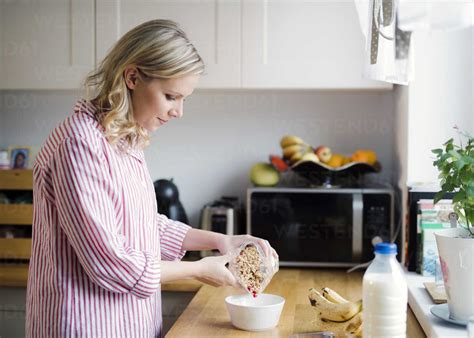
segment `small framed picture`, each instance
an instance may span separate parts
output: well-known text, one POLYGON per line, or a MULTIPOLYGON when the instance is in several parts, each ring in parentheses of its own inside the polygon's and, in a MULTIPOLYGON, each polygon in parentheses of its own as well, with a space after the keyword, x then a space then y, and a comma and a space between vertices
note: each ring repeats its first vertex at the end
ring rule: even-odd
POLYGON ((0 169, 10 169, 9 150, 9 149, 0 148, 0 169))
POLYGON ((10 168, 13 169, 28 169, 29 160, 31 148, 29 147, 18 147, 14 146, 16 147, 10 147, 10 168))

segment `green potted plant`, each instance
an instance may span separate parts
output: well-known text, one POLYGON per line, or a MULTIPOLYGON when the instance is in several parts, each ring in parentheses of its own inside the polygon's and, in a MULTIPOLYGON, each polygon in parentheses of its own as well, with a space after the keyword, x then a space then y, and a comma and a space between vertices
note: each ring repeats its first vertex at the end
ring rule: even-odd
POLYGON ((474 316, 474 262, 474 138, 469 135, 458 130, 461 140, 458 146, 452 138, 443 144, 443 148, 431 150, 437 156, 433 164, 439 171, 439 177, 441 181, 441 190, 435 195, 434 202, 441 200, 446 193, 454 193, 453 202, 454 210, 460 220, 456 227, 435 232, 445 287, 447 295, 450 315, 453 319, 467 321, 469 317, 474 316))

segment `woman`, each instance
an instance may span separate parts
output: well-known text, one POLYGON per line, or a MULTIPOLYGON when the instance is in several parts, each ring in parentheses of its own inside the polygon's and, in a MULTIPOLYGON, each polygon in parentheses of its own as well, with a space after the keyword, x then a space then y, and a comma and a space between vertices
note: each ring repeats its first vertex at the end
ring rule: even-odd
POLYGON ((25 169, 26 167, 26 158, 25 154, 20 151, 20 152, 17 153, 14 159, 14 162, 13 169, 25 169))
POLYGON ((33 242, 28 284, 26 333, 31 337, 155 337, 161 334, 161 305, 160 284, 184 278, 195 278, 215 286, 238 286, 235 279, 226 267, 229 252, 248 239, 261 243, 267 254, 277 255, 266 241, 248 236, 231 236, 194 229, 158 214, 152 181, 142 152, 149 142, 149 134, 171 120, 183 116, 183 101, 193 92, 204 69, 203 61, 182 30, 172 22, 164 20, 153 20, 136 27, 119 40, 100 65, 86 80, 86 88, 95 90, 91 101, 81 100, 76 103, 74 113, 53 130, 37 157, 34 166, 34 199, 33 242), (205 258, 196 262, 180 262, 186 250, 203 250, 218 249, 223 256, 205 258))

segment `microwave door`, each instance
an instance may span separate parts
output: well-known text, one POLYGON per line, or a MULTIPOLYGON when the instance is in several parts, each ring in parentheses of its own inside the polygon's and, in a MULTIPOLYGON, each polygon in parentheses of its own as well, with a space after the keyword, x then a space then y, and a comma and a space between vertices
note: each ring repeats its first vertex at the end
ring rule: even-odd
POLYGON ((360 196, 354 203, 353 193, 313 193, 297 192, 284 193, 286 192, 272 193, 261 192, 252 194, 252 212, 250 213, 249 226, 252 235, 267 239, 279 254, 281 266, 349 266, 354 265, 354 250, 360 254, 362 242, 362 226, 353 229, 354 217, 361 223, 361 213, 353 212, 354 204, 361 209, 361 200, 360 196))

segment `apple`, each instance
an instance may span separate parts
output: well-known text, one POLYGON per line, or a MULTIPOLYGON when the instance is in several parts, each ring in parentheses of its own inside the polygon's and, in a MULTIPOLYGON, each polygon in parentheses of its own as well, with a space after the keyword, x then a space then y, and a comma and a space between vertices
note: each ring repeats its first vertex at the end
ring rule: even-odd
POLYGON ((270 155, 270 161, 271 163, 278 171, 283 172, 289 169, 289 167, 287 163, 280 157, 275 155, 270 155))
POLYGON ((332 153, 330 148, 326 146, 320 146, 315 149, 315 153, 321 161, 321 162, 326 163, 328 163, 330 160, 332 156, 332 153))

